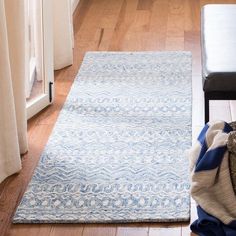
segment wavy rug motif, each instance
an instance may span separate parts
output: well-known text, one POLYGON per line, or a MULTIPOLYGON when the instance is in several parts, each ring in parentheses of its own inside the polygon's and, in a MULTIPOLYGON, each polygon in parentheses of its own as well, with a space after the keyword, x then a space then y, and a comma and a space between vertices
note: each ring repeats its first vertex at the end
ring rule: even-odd
POLYGON ((14 216, 14 223, 47 223, 140 222, 157 222, 184 221, 189 219, 189 208, 190 204, 189 193, 188 161, 184 153, 191 145, 191 54, 187 52, 90 52, 86 55, 63 108, 26 192, 14 216))

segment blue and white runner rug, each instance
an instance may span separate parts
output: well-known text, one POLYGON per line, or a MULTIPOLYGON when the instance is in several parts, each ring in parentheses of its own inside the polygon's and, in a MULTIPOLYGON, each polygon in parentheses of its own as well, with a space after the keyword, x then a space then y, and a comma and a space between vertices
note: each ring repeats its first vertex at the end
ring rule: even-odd
POLYGON ((13 219, 13 223, 57 223, 154 222, 184 221, 189 219, 190 200, 189 195, 188 161, 184 153, 191 145, 191 54, 187 52, 88 52, 85 57, 78 75, 73 84, 65 104, 61 112, 30 183, 13 219))

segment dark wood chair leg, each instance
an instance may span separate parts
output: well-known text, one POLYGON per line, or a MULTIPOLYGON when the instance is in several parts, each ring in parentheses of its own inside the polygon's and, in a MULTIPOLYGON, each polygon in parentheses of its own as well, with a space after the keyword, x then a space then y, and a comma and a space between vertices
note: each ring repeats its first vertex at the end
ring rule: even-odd
POLYGON ((209 98, 206 92, 204 93, 204 97, 205 103, 204 101, 205 105, 205 110, 204 108, 205 112, 205 122, 206 124, 209 120, 209 98))

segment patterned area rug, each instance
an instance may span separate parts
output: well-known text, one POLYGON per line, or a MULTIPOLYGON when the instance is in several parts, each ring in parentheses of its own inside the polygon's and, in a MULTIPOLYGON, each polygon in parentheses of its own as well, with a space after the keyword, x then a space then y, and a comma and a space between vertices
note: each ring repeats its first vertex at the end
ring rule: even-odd
POLYGON ((185 221, 189 219, 189 192, 188 161, 184 153, 191 145, 191 53, 184 52, 88 52, 85 57, 78 75, 73 84, 70 92, 39 162, 32 179, 14 217, 14 223, 74 223, 85 222, 89 223, 98 222, 156 222, 185 221))

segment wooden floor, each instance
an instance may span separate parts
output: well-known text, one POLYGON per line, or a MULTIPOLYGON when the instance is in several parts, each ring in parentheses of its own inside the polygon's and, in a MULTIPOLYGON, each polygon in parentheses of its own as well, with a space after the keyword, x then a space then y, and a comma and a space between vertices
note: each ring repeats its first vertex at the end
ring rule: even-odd
MULTIPOLYGON (((80 0, 80 3, 74 15, 74 30, 75 38, 74 61, 73 66, 66 68, 55 73, 55 89, 56 93, 55 98, 55 103, 30 120, 28 126, 29 148, 28 154, 23 157, 23 168, 20 174, 12 176, 4 181, 0 186, 0 236, 23 236, 27 235, 32 236, 40 235, 45 236, 122 236, 170 236, 191 235, 189 228, 189 223, 157 224, 132 224, 90 225, 86 224, 64 225, 47 224, 37 225, 11 225, 11 218, 29 182, 40 155, 46 143, 78 70, 85 52, 93 50, 131 51, 148 50, 188 50, 192 51, 193 57, 193 140, 203 125, 203 97, 201 85, 200 52, 199 30, 200 24, 200 9, 202 5, 209 3, 236 3, 236 0, 226 1, 174 0, 80 0)), ((236 118, 236 102, 216 102, 211 104, 211 117, 229 120, 236 118)), ((191 220, 196 219, 196 215, 194 202, 191 203, 192 207, 191 220)))

